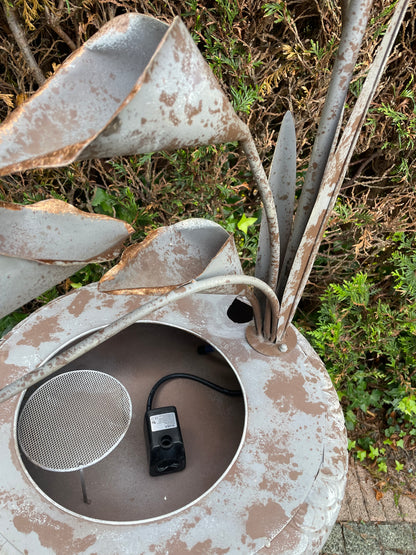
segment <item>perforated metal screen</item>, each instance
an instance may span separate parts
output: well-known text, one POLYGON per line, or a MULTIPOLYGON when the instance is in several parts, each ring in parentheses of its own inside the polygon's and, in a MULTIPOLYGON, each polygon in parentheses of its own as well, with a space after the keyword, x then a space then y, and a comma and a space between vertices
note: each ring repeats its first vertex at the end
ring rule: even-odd
POLYGON ((44 469, 61 472, 76 470, 94 464, 107 455, 115 448, 124 436, 130 424, 132 412, 131 401, 126 389, 118 380, 107 374, 92 370, 77 370, 54 377, 38 388, 27 401, 19 417, 17 431, 19 445, 27 457, 35 464, 44 469))

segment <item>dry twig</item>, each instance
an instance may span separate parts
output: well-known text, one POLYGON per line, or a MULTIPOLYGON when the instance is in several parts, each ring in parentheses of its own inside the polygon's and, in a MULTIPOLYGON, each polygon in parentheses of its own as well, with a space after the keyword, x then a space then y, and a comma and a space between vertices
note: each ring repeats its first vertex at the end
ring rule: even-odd
POLYGON ((7 3, 3 2, 3 6, 8 25, 15 39, 30 70, 38 84, 41 85, 45 82, 45 78, 34 57, 29 46, 24 33, 18 21, 16 14, 15 9, 9 6, 7 3))

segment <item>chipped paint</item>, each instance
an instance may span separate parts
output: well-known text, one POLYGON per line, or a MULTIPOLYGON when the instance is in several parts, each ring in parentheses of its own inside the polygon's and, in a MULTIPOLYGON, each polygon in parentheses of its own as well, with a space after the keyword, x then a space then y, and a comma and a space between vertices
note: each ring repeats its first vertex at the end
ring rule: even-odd
MULTIPOLYGON (((286 160, 291 167, 270 172, 280 187, 270 186, 247 127, 239 120, 183 24, 177 17, 169 27, 151 18, 129 13, 114 19, 70 57, 44 86, 0 126, 0 171, 4 173, 35 167, 57 166, 78 159, 136 153, 237 140, 241 140, 262 198, 267 223, 260 242, 258 273, 272 288, 242 274, 233 239, 215 224, 193 220, 155 231, 141 244, 127 249, 120 263, 101 281, 52 302, 20 324, 0 343, 1 383, 17 379, 26 386, 81 355, 76 345, 42 366, 43 362, 78 339, 86 352, 128 327, 150 322, 187 331, 211 344, 234 371, 242 387, 245 403, 245 421, 242 439, 232 461, 216 483, 183 507, 158 517, 120 523, 80 517, 46 498, 28 475, 17 452, 15 430, 16 398, 0 405, 0 448, 3 454, 0 481, 0 534, 22 552, 123 552, 179 554, 271 553, 291 555, 318 552, 336 519, 346 481, 347 453, 343 415, 325 367, 303 337, 290 325, 361 126, 408 1, 400 0, 391 26, 338 146, 332 150, 323 176, 323 163, 312 157, 309 174, 320 190, 307 184, 297 215, 304 225, 294 224, 295 233, 289 241, 294 184, 294 128, 290 116, 286 116, 285 140, 276 148, 278 161, 286 160), (235 296, 224 293, 230 286, 254 299, 247 287, 256 287, 262 292, 254 303, 256 323, 245 326, 231 321, 226 313, 235 296), (272 289, 277 288, 280 271, 281 308, 272 289), (27 375, 27 370, 40 367, 36 378, 27 375), (218 287, 203 295, 204 287, 218 287), (98 329, 85 341, 80 339, 98 329), (280 245, 279 223, 283 239, 280 245)), ((105 217, 92 218, 54 200, 31 208, 1 205, 0 264, 18 273, 34 276, 38 285, 91 260, 112 258, 130 229, 105 217), (95 235, 89 244, 86 239, 92 225, 95 235), (73 236, 73 228, 82 227, 81 235, 73 236)), ((356 39, 364 30, 371 0, 352 0, 343 11, 345 29, 332 83, 344 95, 359 49, 356 39)), ((323 118, 316 145, 333 132, 345 102, 338 97, 328 101, 328 112, 323 118)), ((23 303, 25 287, 12 287, 15 302, 23 303)), ((14 275, 2 272, 12 284, 14 275)))
POLYGON ((211 221, 200 219, 189 219, 167 227, 162 227, 150 233, 143 242, 132 246, 125 250, 119 263, 103 276, 99 286, 99 290, 113 293, 160 294, 165 293, 194 280, 200 280, 221 275, 237 275, 242 273, 239 257, 232 237, 219 225, 211 221))
POLYGON ((0 126, 0 175, 35 167, 54 167, 82 159, 172 149, 199 144, 208 144, 239 140, 247 136, 248 130, 235 113, 181 20, 176 17, 170 27, 153 18, 134 13, 127 13, 111 20, 64 63, 44 85, 0 126), (43 131, 39 141, 39 128, 43 131), (106 78, 111 73, 114 79, 106 78))

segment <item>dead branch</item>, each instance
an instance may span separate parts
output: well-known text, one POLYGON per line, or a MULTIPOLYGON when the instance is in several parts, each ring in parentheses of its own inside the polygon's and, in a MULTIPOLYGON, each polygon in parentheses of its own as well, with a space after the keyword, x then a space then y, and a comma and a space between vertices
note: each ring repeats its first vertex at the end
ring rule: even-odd
POLYGON ((45 78, 36 61, 27 42, 24 32, 19 23, 16 14, 15 9, 9 6, 7 3, 3 2, 3 7, 8 25, 15 39, 30 70, 38 84, 41 85, 45 82, 45 78))
POLYGON ((45 4, 44 9, 47 23, 49 27, 54 30, 57 35, 67 44, 72 51, 75 51, 77 47, 73 41, 61 27, 59 24, 59 20, 57 16, 49 10, 45 4))

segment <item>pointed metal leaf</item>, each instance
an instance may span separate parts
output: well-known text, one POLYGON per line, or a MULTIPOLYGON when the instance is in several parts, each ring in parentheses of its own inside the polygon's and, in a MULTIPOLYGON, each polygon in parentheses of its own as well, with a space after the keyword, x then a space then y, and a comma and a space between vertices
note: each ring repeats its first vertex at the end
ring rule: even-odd
POLYGON ((365 31, 372 3, 372 0, 351 0, 343 4, 343 25, 341 38, 326 99, 320 120, 312 153, 296 211, 293 230, 285 258, 282 262, 279 279, 279 293, 284 286, 297 249, 303 235, 314 205, 333 144, 337 137, 337 128, 343 109, 348 89, 365 31))
POLYGON ((335 151, 329 160, 318 196, 294 260, 282 299, 277 338, 282 338, 293 317, 307 281, 319 248, 324 230, 333 208, 355 147, 370 104, 373 98, 392 49, 401 24, 409 4, 409 0, 400 0, 396 7, 384 37, 365 81, 361 92, 335 151))

